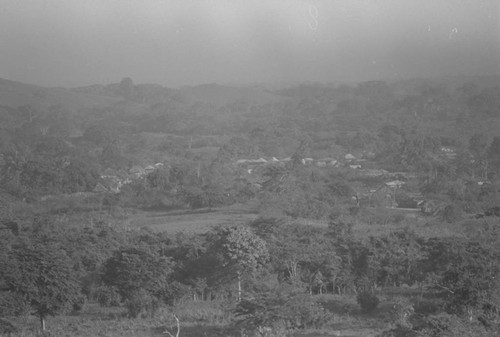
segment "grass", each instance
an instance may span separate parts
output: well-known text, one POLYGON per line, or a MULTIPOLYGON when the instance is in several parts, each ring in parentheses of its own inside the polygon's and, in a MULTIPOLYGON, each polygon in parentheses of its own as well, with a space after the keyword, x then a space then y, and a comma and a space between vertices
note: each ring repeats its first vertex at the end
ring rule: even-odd
MULTIPOLYGON (((172 308, 162 308, 152 317, 131 319, 127 317, 125 308, 103 308, 94 303, 88 304, 80 313, 50 317, 47 321, 47 331, 43 336, 60 337, 66 336, 85 337, 97 336, 108 337, 145 337, 168 336, 167 330, 175 337, 177 330, 176 322, 173 313, 180 319, 180 337, 263 337, 253 331, 245 330, 234 324, 234 317, 231 310, 234 306, 234 302, 216 301, 192 301, 188 300, 177 304, 172 308)), ((319 337, 323 336, 362 337, 374 336, 393 325, 391 313, 395 297, 388 291, 379 295, 381 301, 376 310, 370 313, 362 313, 354 296, 325 294, 321 295, 315 295, 314 299, 334 315, 323 328, 314 328, 290 331, 286 333, 265 335, 269 337, 319 337)), ((35 316, 8 319, 20 330, 11 337, 34 337, 42 336, 39 331, 39 322, 35 316)), ((397 296, 412 296, 412 289, 405 289, 398 292, 397 296)))
MULTIPOLYGON (((232 314, 224 309, 224 302, 189 302, 177 305, 174 309, 163 308, 153 317, 132 319, 127 317, 125 308, 103 308, 95 304, 89 304, 81 313, 56 316, 47 318, 47 330, 44 336, 60 337, 64 336, 87 337, 100 336, 119 337, 168 336, 163 332, 167 330, 175 336, 176 326, 172 313, 176 314, 181 323, 181 332, 179 336, 184 337, 204 336, 209 337, 214 336, 233 336, 229 333, 234 332, 230 326, 232 314)), ((18 329, 18 331, 10 336, 14 337, 28 337, 41 336, 39 329, 39 320, 33 316, 8 318, 18 329)))
POLYGON ((138 211, 127 219, 124 224, 129 228, 133 228, 137 229, 145 227, 160 232, 167 232, 174 233, 178 232, 197 233, 202 233, 207 231, 214 226, 224 224, 244 224, 254 220, 259 216, 251 208, 240 205, 232 205, 234 206, 220 208, 189 210, 157 211, 138 211))

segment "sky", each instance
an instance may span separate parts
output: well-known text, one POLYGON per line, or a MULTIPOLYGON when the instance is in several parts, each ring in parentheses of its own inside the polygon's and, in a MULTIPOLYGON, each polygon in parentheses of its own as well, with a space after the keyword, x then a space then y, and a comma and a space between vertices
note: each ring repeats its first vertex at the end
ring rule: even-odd
POLYGON ((500 74, 500 0, 231 0, 0 0, 0 78, 47 86, 76 86, 115 83, 128 76, 136 83, 156 83, 171 87, 209 83, 276 83, 309 81, 330 82, 463 75, 500 74))

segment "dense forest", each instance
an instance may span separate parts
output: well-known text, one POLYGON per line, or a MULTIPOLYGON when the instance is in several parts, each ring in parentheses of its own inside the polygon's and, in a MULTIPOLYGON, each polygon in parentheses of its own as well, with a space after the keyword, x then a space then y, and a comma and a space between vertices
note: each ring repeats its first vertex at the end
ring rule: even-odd
POLYGON ((0 334, 64 336, 161 336, 258 336, 354 335, 387 336, 497 336, 500 332, 500 82, 500 76, 366 82, 342 84, 309 83, 287 86, 226 86, 215 84, 175 88, 135 83, 128 77, 118 83, 75 88, 47 88, 0 79, 0 334))

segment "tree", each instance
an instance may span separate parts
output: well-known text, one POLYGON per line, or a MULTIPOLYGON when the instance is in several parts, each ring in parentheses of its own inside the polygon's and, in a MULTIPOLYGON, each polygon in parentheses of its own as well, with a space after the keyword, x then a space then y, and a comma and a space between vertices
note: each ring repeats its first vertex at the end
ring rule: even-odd
POLYGON ((493 166, 497 171, 497 172, 500 171, 500 137, 498 136, 494 137, 489 147, 488 148, 488 155, 493 166))
POLYGON ((113 286, 117 288, 122 298, 132 301, 135 295, 144 291, 148 294, 165 300, 169 300, 168 289, 171 274, 173 270, 173 265, 169 258, 159 256, 159 255, 144 248, 122 248, 114 253, 114 255, 105 262, 103 268, 103 281, 109 286, 113 286))
POLYGON ((170 174, 169 170, 163 168, 159 168, 157 169, 156 169, 152 172, 148 174, 146 178, 148 183, 151 188, 163 191, 168 191, 172 187, 170 174))
POLYGON ((62 183, 63 185, 62 187, 65 192, 73 192, 90 191, 94 189, 97 183, 99 178, 99 174, 97 170, 86 162, 77 159, 73 159, 64 169, 64 178, 62 183))
POLYGON ((22 166, 20 174, 20 183, 22 187, 30 192, 30 194, 45 193, 55 193, 60 192, 61 185, 63 177, 62 170, 52 161, 39 158, 27 162, 22 166))
POLYGON ((487 157, 488 144, 486 136, 482 133, 476 133, 470 138, 469 143, 469 149, 471 153, 474 158, 474 168, 479 170, 483 178, 486 178, 488 165, 488 155, 487 157))
POLYGON ((120 88, 120 93, 123 97, 127 99, 131 99, 133 98, 134 90, 134 85, 132 79, 128 77, 124 78, 121 80, 119 88, 120 88))
POLYGON ((111 144, 114 145, 118 144, 119 138, 118 132, 115 126, 108 123, 102 124, 95 124, 90 126, 84 131, 83 138, 100 146, 104 147, 111 144))
POLYGON ((221 227, 216 230, 216 235, 219 237, 215 247, 219 250, 223 257, 222 264, 224 268, 236 273, 238 284, 238 302, 241 300, 242 292, 241 282, 242 274, 252 272, 268 261, 269 255, 265 241, 256 235, 246 226, 232 226, 228 227, 221 227))
POLYGON ((39 317, 42 330, 45 330, 45 321, 47 316, 53 316, 76 301, 79 294, 78 286, 78 282, 75 278, 71 262, 65 253, 57 247, 50 245, 45 245, 37 244, 31 247, 17 247, 7 254, 9 258, 6 262, 6 266, 2 267, 0 273, 0 277, 6 286, 7 290, 21 296, 31 307, 35 314, 39 317))
POLYGON ((500 274, 498 245, 489 245, 472 240, 449 239, 451 240, 433 240, 428 243, 429 255, 426 264, 427 268, 438 273, 435 283, 436 289, 444 291, 447 308, 451 313, 469 314, 489 308, 498 308, 499 304, 498 297, 500 290, 500 284, 497 278, 500 274))
POLYGON ((408 230, 401 230, 382 237, 370 237, 369 248, 379 267, 378 274, 378 282, 384 285, 390 282, 396 286, 403 284, 401 283, 411 284, 416 281, 422 276, 418 267, 425 257, 425 255, 416 235, 416 234, 408 230))

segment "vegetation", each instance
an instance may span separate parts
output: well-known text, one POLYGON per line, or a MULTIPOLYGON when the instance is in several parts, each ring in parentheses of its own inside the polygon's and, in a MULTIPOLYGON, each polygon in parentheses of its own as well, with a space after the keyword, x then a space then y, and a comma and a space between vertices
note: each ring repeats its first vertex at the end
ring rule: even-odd
MULTIPOLYGON (((278 90, 233 88, 253 95, 232 99, 221 86, 173 89, 136 84, 128 77, 117 84, 67 90, 81 101, 44 99, 0 107, 0 334, 27 336, 42 333, 57 336, 125 336, 178 334, 182 336, 293 336, 309 335, 452 336, 497 336, 500 331, 500 155, 498 78, 480 78, 361 83, 354 86, 305 85, 278 90)), ((34 87, 6 83, 12 90, 0 89, 0 97, 7 97, 17 90, 20 98, 34 87)))

